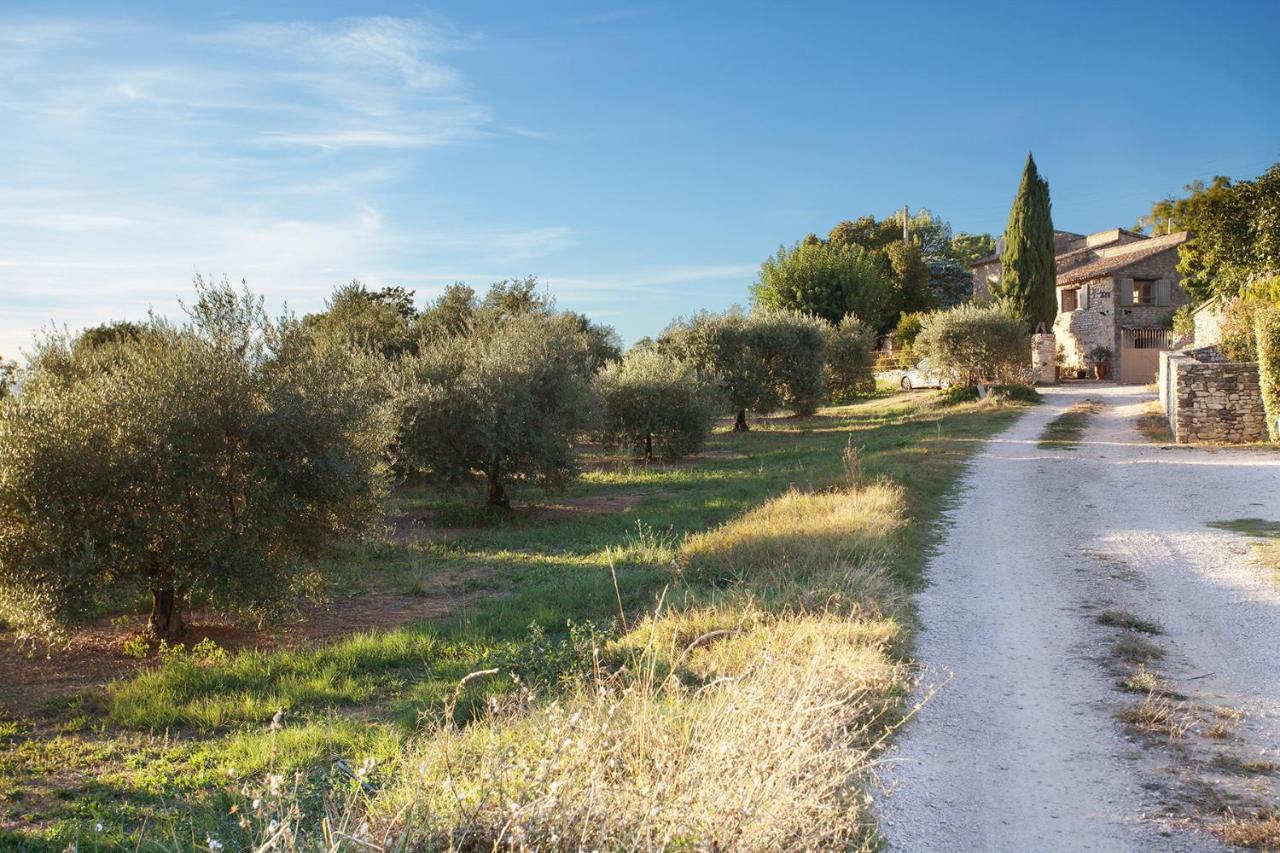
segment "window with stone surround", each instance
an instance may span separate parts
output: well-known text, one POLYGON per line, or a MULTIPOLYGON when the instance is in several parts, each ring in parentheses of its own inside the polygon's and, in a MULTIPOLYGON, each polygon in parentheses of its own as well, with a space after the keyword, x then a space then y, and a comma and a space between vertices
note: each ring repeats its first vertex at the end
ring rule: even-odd
POLYGON ((1156 279, 1133 279, 1133 305, 1154 305, 1156 300, 1156 279))

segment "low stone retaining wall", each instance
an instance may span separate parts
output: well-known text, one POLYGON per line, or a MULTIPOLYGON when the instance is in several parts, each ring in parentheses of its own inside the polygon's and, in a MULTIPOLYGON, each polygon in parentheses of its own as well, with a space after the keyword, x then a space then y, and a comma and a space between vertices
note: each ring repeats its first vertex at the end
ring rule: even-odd
POLYGON ((1182 351, 1167 351, 1160 354, 1158 385, 1161 406, 1167 415, 1176 443, 1247 443, 1266 441, 1266 418, 1261 396, 1257 363, 1229 362, 1214 346, 1182 351))

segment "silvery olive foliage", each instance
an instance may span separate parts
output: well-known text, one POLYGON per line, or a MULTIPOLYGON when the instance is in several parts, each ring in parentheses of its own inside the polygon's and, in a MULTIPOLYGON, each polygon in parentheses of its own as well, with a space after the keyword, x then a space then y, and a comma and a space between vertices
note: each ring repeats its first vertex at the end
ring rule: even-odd
POLYGON ((1023 381, 1030 365, 1031 343, 1030 331, 1020 310, 998 305, 988 306, 967 304, 925 315, 913 348, 917 354, 930 360, 932 368, 945 371, 957 385, 974 385, 983 381, 1003 383, 1023 381))
POLYGON ((24 636, 51 635, 108 607, 152 596, 151 630, 158 636, 173 637, 185 630, 185 609, 194 598, 215 606, 258 608, 267 615, 288 599, 314 559, 340 540, 363 534, 379 522, 386 481, 384 454, 392 426, 381 358, 344 347, 316 344, 293 318, 268 319, 260 300, 246 291, 197 279, 197 297, 181 325, 154 318, 124 334, 48 335, 39 343, 19 394, 0 401, 0 616, 24 636))
POLYGON ((610 363, 595 378, 593 384, 601 404, 602 413, 599 437, 602 443, 627 448, 640 458, 673 460, 700 451, 710 433, 715 414, 722 404, 713 386, 701 376, 692 364, 674 359, 654 349, 632 350, 622 361, 610 363))
POLYGON ((875 336, 872 330, 854 315, 849 314, 835 327, 828 327, 826 341, 826 380, 828 395, 833 401, 840 402, 873 393, 876 387, 875 374, 875 336))
POLYGON ((529 482, 548 490, 562 487, 578 472, 574 443, 579 434, 594 425, 596 409, 586 368, 591 343, 581 330, 577 316, 539 311, 527 311, 473 326, 470 332, 424 342, 416 356, 405 359, 398 446, 401 464, 456 486, 468 482, 476 471, 485 477, 490 505, 509 507, 507 487, 513 482, 529 482))
POLYGON ((675 321, 664 330, 656 345, 658 350, 674 358, 689 362, 717 385, 735 418, 734 431, 748 430, 746 411, 769 413, 785 406, 802 415, 814 412, 823 399, 824 343, 827 327, 822 320, 793 309, 761 309, 749 314, 735 308, 720 314, 705 312, 675 321))

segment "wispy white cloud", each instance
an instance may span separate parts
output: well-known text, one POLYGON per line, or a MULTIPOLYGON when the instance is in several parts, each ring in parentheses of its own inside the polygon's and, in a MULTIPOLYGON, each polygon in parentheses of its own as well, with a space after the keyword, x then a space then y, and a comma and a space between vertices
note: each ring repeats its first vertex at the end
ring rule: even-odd
POLYGON ((32 330, 55 319, 74 328, 112 318, 143 316, 149 307, 172 312, 195 272, 247 279, 274 302, 315 309, 335 284, 358 277, 376 284, 394 282, 396 269, 421 269, 457 258, 479 257, 496 266, 520 266, 574 245, 576 230, 556 223, 516 221, 478 227, 461 222, 449 198, 405 192, 405 171, 420 168, 429 151, 486 136, 518 136, 498 124, 452 60, 482 43, 443 22, 379 18, 300 23, 241 23, 213 33, 182 33, 132 23, 7 21, 0 18, 0 144, 0 163, 19 164, 0 187, 0 355, 28 344, 32 330))

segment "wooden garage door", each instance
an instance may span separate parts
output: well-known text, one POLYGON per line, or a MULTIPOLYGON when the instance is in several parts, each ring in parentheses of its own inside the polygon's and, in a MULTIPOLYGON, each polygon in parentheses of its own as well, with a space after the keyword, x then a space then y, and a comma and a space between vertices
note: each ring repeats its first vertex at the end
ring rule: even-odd
POLYGON ((1121 351, 1119 355, 1119 381, 1123 383, 1147 384, 1155 381, 1158 370, 1159 351, 1170 349, 1170 329, 1121 329, 1121 351))

